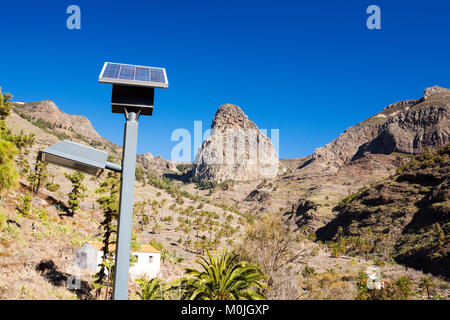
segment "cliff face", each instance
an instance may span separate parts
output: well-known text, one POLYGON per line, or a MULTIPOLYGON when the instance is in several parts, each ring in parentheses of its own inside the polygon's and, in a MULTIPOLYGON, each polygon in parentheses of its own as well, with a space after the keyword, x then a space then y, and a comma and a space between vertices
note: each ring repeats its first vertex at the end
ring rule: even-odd
POLYGON ((360 158, 366 152, 377 154, 389 154, 393 152, 398 152, 412 154, 418 154, 423 152, 425 147, 433 147, 443 145, 450 141, 450 90, 436 86, 425 89, 425 94, 421 99, 404 101, 392 104, 376 115, 359 124, 349 128, 336 139, 323 147, 316 149, 313 155, 313 160, 332 162, 339 167, 346 162, 360 158))
POLYGON ((213 119, 211 129, 211 136, 206 139, 196 156, 193 174, 201 180, 221 182, 228 180, 250 180, 262 178, 272 178, 277 176, 279 168, 279 164, 278 157, 269 138, 260 132, 256 124, 251 121, 239 107, 231 104, 221 105, 213 119))

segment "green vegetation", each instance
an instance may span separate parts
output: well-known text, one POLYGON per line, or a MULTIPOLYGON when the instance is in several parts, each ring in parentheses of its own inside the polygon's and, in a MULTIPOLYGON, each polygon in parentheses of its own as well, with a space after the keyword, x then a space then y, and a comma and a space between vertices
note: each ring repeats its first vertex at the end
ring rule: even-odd
MULTIPOLYGON (((100 270, 95 276, 95 282, 97 290, 97 294, 99 294, 107 274, 111 275, 112 265, 109 264, 113 257, 113 253, 109 251, 111 244, 115 243, 117 230, 117 221, 119 205, 120 179, 120 174, 109 170, 103 182, 101 182, 100 186, 95 192, 99 194, 104 194, 97 201, 104 214, 104 219, 100 224, 100 228, 103 232, 103 262, 100 266, 100 270)), ((108 288, 110 282, 108 277, 107 288, 108 288)))
POLYGON ((18 179, 18 174, 14 162, 14 158, 17 153, 17 149, 15 148, 14 144, 8 141, 4 140, 0 138, 0 190, 11 189, 16 187, 18 179))
POLYGON ((140 166, 136 166, 135 172, 135 176, 136 180, 141 182, 145 182, 145 173, 142 167, 140 166))
POLYGON ((416 156, 412 159, 405 165, 397 169, 397 174, 399 174, 411 171, 415 171, 421 169, 432 168, 437 168, 442 167, 447 165, 450 157, 450 144, 440 148, 435 152, 431 152, 427 148, 424 153, 416 156))
POLYGON ((314 268, 307 265, 306 265, 302 271, 302 273, 301 273, 304 278, 306 278, 316 275, 316 272, 314 268))
POLYGON ((336 241, 332 241, 327 243, 329 249, 333 257, 337 257, 349 254, 353 255, 360 254, 366 254, 372 252, 374 248, 374 239, 369 232, 365 237, 357 236, 349 236, 347 237, 343 236, 339 236, 336 241))
POLYGON ((5 214, 0 212, 0 231, 3 231, 6 227, 8 219, 8 216, 5 214))
POLYGON ((69 202, 68 200, 70 211, 71 209, 71 214, 74 215, 76 211, 80 210, 80 199, 85 197, 84 193, 87 189, 85 185, 83 183, 84 178, 85 180, 85 176, 83 173, 76 171, 75 173, 69 174, 65 173, 65 177, 72 183, 72 191, 68 194, 69 202))
POLYGON ((187 289, 188 295, 188 299, 195 300, 245 300, 249 299, 254 300, 266 299, 262 290, 269 288, 260 281, 265 278, 260 268, 256 265, 245 262, 246 261, 237 262, 238 256, 229 254, 224 248, 221 257, 214 253, 214 256, 207 252, 207 258, 202 258, 196 261, 203 269, 198 270, 191 268, 185 269, 188 277, 183 281, 187 289))
POLYGON ((144 300, 169 299, 202 300, 260 300, 266 298, 262 290, 269 289, 262 281, 265 277, 258 266, 244 261, 238 261, 238 256, 234 254, 230 254, 224 249, 220 257, 216 252, 212 256, 208 251, 206 257, 200 257, 196 262, 201 266, 200 270, 189 268, 185 269, 186 276, 175 280, 170 283, 166 284, 157 279, 148 280, 140 279, 136 281, 140 286, 142 292, 136 292, 137 296, 144 300))
POLYGON ((150 172, 147 172, 147 175, 148 183, 154 187, 158 188, 159 189, 165 190, 168 194, 177 199, 177 202, 181 202, 181 197, 184 197, 194 201, 198 201, 200 198, 197 196, 195 196, 184 190, 182 190, 178 188, 172 184, 170 179, 165 177, 161 178, 150 172))
POLYGON ((21 153, 31 147, 34 142, 34 135, 26 135, 22 132, 18 135, 13 135, 11 131, 6 126, 6 119, 9 115, 13 106, 9 99, 12 99, 12 95, 7 93, 2 93, 1 88, 0 89, 0 190, 11 189, 17 186, 18 174, 14 161, 15 157, 19 152, 21 153))
POLYGON ((406 276, 401 276, 394 281, 385 283, 381 289, 369 289, 367 285, 368 280, 368 276, 365 272, 360 272, 358 276, 356 281, 355 286, 357 290, 357 294, 356 299, 359 300, 406 300, 413 294, 412 287, 412 282, 410 278, 406 276))
POLYGON ((32 206, 32 201, 33 199, 30 193, 28 192, 26 192, 22 197, 22 203, 20 208, 20 212, 24 217, 28 217, 30 214, 32 206))
POLYGON ((41 118, 35 119, 28 115, 20 111, 20 108, 16 107, 15 106, 14 110, 19 116, 28 121, 34 125, 38 127, 47 133, 55 136, 60 140, 65 140, 70 139, 70 136, 62 132, 58 131, 55 130, 58 128, 62 128, 53 123, 49 122, 41 118))
POLYGON ((435 284, 432 278, 425 276, 422 278, 421 279, 419 285, 419 287, 425 290, 427 294, 428 299, 430 299, 432 297, 432 293, 435 286, 435 284))
POLYGON ((194 176, 189 178, 189 182, 197 184, 197 188, 201 190, 208 190, 208 188, 212 194, 216 188, 220 188, 223 190, 228 190, 234 183, 235 182, 231 180, 220 182, 222 183, 218 183, 214 181, 205 180, 201 180, 197 177, 194 176))
POLYGON ((339 202, 339 206, 341 209, 346 207, 351 201, 359 196, 369 188, 367 187, 362 187, 356 192, 344 198, 339 202))
POLYGON ((59 190, 60 189, 60 185, 59 184, 51 183, 53 182, 48 182, 46 185, 47 190, 49 190, 51 192, 55 192, 59 190))
POLYGON ((135 280, 137 281, 135 282, 140 286, 141 292, 136 292, 137 297, 141 299, 142 300, 164 300, 164 294, 165 286, 164 282, 157 278, 152 278, 154 279, 148 280, 143 278, 135 280), (163 289, 164 286, 164 291, 163 289))
POLYGON ((49 175, 47 167, 49 163, 39 161, 37 159, 33 170, 30 167, 27 177, 27 179, 29 183, 31 191, 36 194, 38 193, 41 186, 46 184, 49 175))

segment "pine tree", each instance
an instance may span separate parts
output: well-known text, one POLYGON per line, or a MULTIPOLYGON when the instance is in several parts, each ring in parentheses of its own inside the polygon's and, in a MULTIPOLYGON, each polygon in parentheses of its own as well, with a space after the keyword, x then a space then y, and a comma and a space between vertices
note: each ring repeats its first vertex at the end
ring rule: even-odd
POLYGON ((30 193, 28 192, 26 192, 22 197, 22 205, 20 209, 21 214, 26 217, 30 214, 32 206, 32 201, 33 199, 30 193))
POLYGON ((96 193, 103 194, 108 194, 100 197, 97 201, 104 214, 104 219, 100 224, 100 228, 103 232, 103 260, 99 272, 95 275, 96 279, 95 282, 98 288, 104 282, 107 271, 109 277, 112 266, 109 266, 108 261, 112 261, 114 253, 109 251, 110 245, 115 243, 116 239, 115 235, 117 231, 117 221, 119 206, 120 178, 120 174, 110 171, 100 186, 96 191, 96 193))
POLYGON ((36 194, 37 194, 41 186, 46 184, 49 175, 47 167, 49 163, 39 161, 37 159, 35 164, 34 169, 29 168, 29 172, 27 178, 27 179, 30 184, 31 191, 36 194))
POLYGON ((13 99, 12 98, 12 95, 8 93, 2 93, 2 90, 0 86, 0 121, 4 121, 9 115, 11 111, 13 106, 11 102, 9 100, 13 99))
POLYGON ((6 129, 6 122, 5 120, 9 115, 12 108, 12 104, 9 101, 13 96, 7 93, 3 94, 0 86, 0 191, 6 189, 11 189, 17 185, 18 174, 14 163, 14 159, 17 153, 17 150, 14 144, 7 138, 11 135, 10 131, 6 129))
POLYGON ((17 149, 15 148, 14 144, 8 141, 4 140, 0 136, 0 191, 2 190, 14 188, 17 184, 18 178, 18 174, 15 166, 14 159, 17 153, 17 149))
POLYGON ((70 211, 71 209, 71 214, 74 215, 76 211, 80 210, 80 198, 84 198, 85 194, 83 192, 87 190, 86 186, 83 183, 84 178, 85 180, 85 176, 83 173, 79 172, 74 172, 73 174, 69 174, 65 173, 65 177, 72 183, 72 191, 68 194, 69 202, 68 200, 70 211))
POLYGON ((18 148, 20 157, 24 154, 28 154, 29 153, 29 149, 34 145, 35 139, 35 134, 25 134, 21 129, 20 134, 12 136, 12 141, 16 146, 18 148))

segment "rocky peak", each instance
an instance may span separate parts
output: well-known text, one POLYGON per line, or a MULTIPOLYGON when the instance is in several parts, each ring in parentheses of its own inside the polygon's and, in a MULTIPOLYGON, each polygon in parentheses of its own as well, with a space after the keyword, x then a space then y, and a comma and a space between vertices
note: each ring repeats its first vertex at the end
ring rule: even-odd
POLYGON ((435 86, 427 88, 426 87, 423 98, 424 100, 428 100, 433 97, 439 96, 440 97, 446 97, 450 99, 450 89, 445 88, 438 86, 435 86))
POLYGON ((212 121, 211 129, 218 130, 222 130, 235 128, 239 127, 245 129, 257 129, 256 124, 248 119, 247 115, 242 111, 240 107, 232 104, 224 104, 219 107, 212 121))
POLYGON ((230 104, 225 104, 220 106, 213 119, 211 127, 212 131, 210 136, 205 140, 202 146, 197 153, 193 170, 194 175, 202 180, 221 182, 228 180, 252 180, 262 178, 272 178, 277 176, 279 168, 279 163, 278 158, 271 141, 268 137, 261 133, 255 123, 248 119, 247 115, 238 106, 230 104))

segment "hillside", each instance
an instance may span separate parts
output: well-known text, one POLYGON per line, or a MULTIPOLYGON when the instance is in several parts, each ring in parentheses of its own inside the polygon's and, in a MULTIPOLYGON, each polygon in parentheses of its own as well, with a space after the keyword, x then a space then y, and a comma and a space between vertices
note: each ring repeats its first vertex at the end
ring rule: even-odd
POLYGON ((43 120, 52 125, 54 129, 61 133, 70 135, 70 133, 81 133, 85 137, 96 140, 100 140, 101 139, 100 135, 96 132, 91 123, 86 117, 77 115, 70 115, 60 110, 53 101, 49 100, 43 100, 45 101, 27 103, 22 105, 16 105, 16 110, 24 114, 25 114, 33 120, 37 121, 39 119, 43 120))
POLYGON ((361 190, 342 200, 339 206, 337 217, 316 232, 319 239, 342 243, 344 247, 342 254, 355 253, 362 253, 388 260, 392 259, 401 264, 435 274, 450 278, 450 185, 450 146, 446 146, 434 153, 427 152, 415 158, 404 166, 398 169, 398 174, 372 186, 361 190))
MULTIPOLYGON (((287 224, 293 223, 293 232, 301 239, 290 246, 299 257, 275 275, 280 287, 268 296, 274 299, 353 299, 355 295, 354 282, 357 274, 382 258, 385 264, 382 270, 386 281, 392 281, 403 275, 410 277, 415 287, 414 298, 424 298, 417 284, 425 273, 403 265, 434 273, 438 296, 448 298, 448 282, 439 277, 446 274, 434 267, 440 264, 431 259, 428 268, 423 268, 424 262, 414 250, 409 250, 416 239, 425 239, 422 233, 432 234, 429 229, 419 231, 425 226, 413 205, 421 197, 425 212, 431 212, 448 201, 448 184, 424 185, 389 179, 410 161, 411 153, 422 153, 425 146, 438 145, 448 140, 447 96, 439 89, 427 89, 424 101, 398 103, 388 107, 390 116, 387 122, 373 124, 373 117, 367 120, 367 130, 360 124, 348 129, 334 142, 324 147, 330 158, 311 156, 301 158, 280 160, 283 170, 273 177, 204 182, 192 178, 192 164, 176 164, 169 160, 149 154, 138 155, 135 192, 135 211, 133 229, 138 243, 160 245, 166 257, 162 265, 161 279, 168 280, 182 275, 184 267, 193 267, 196 256, 208 248, 238 248, 250 228, 264 217, 280 217, 287 224), (373 210, 358 205, 360 190, 367 191, 384 182, 385 194, 393 197, 387 205, 411 210, 400 221, 410 221, 400 229, 388 228, 387 233, 392 241, 385 246, 397 252, 397 256, 360 253, 336 256, 333 248, 316 241, 316 234, 322 239, 356 236, 360 226, 355 221, 349 224, 355 228, 340 229, 338 225, 335 231, 321 232, 332 228, 344 215, 346 210, 373 210), (371 147, 359 157, 353 157, 379 135, 389 129, 389 121, 407 128, 405 138, 416 129, 432 139, 422 140, 422 147, 409 150, 398 147, 380 152, 371 147), (400 198, 406 185, 411 189, 407 199, 400 198), (315 276, 302 275, 304 270, 315 270, 315 276), (402 111, 407 118, 397 118, 402 111), (412 105, 417 112, 409 113, 412 105), (343 200, 348 206, 340 206, 343 200)), ((74 253, 87 240, 102 240, 100 224, 104 217, 97 201, 100 195, 96 190, 105 176, 98 178, 86 177, 87 196, 81 201, 81 210, 73 216, 67 214, 68 194, 71 190, 71 184, 63 175, 71 170, 49 165, 49 181, 60 186, 59 190, 51 190, 43 186, 38 194, 33 196, 31 215, 23 216, 20 211, 29 183, 25 174, 20 177, 21 185, 17 190, 1 192, 0 211, 7 216, 0 243, 0 298, 37 299, 50 299, 95 298, 91 275, 82 273, 83 287, 82 292, 67 290, 64 280, 76 273, 72 265, 74 253), (53 260, 54 268, 46 271, 36 269, 42 260, 53 260)), ((116 162, 120 161, 121 147, 95 134, 95 130, 86 118, 74 116, 78 121, 76 127, 66 125, 70 116, 46 102, 17 105, 6 120, 7 126, 17 133, 34 133, 36 144, 22 157, 33 167, 38 149, 64 139, 68 139, 108 151, 116 162), (45 110, 35 110, 49 104, 56 118, 51 121, 45 114, 45 110)), ((424 241, 424 251, 429 257, 443 253, 424 241)), ((431 174, 440 179, 445 175, 444 169, 430 168, 431 174)), ((276 243, 290 240, 290 233, 280 233, 276 243)), ((444 233, 448 237, 448 224, 436 218, 444 233)), ((137 288, 136 284, 130 284, 130 296, 137 288)), ((448 258, 442 258, 440 265, 448 266, 448 258)), ((371 197, 376 198, 380 190, 373 189, 371 197)), ((220 120, 218 126, 227 125, 227 120, 220 120)), ((410 166, 405 177, 415 172, 410 166)), ((448 239, 444 239, 444 249, 448 245, 448 239)), ((372 224, 378 230, 378 220, 372 224)), ((398 142, 400 136, 393 131, 398 142)), ((22 166, 17 158, 17 167, 22 166)), ((227 174, 233 173, 227 168, 227 174)))

